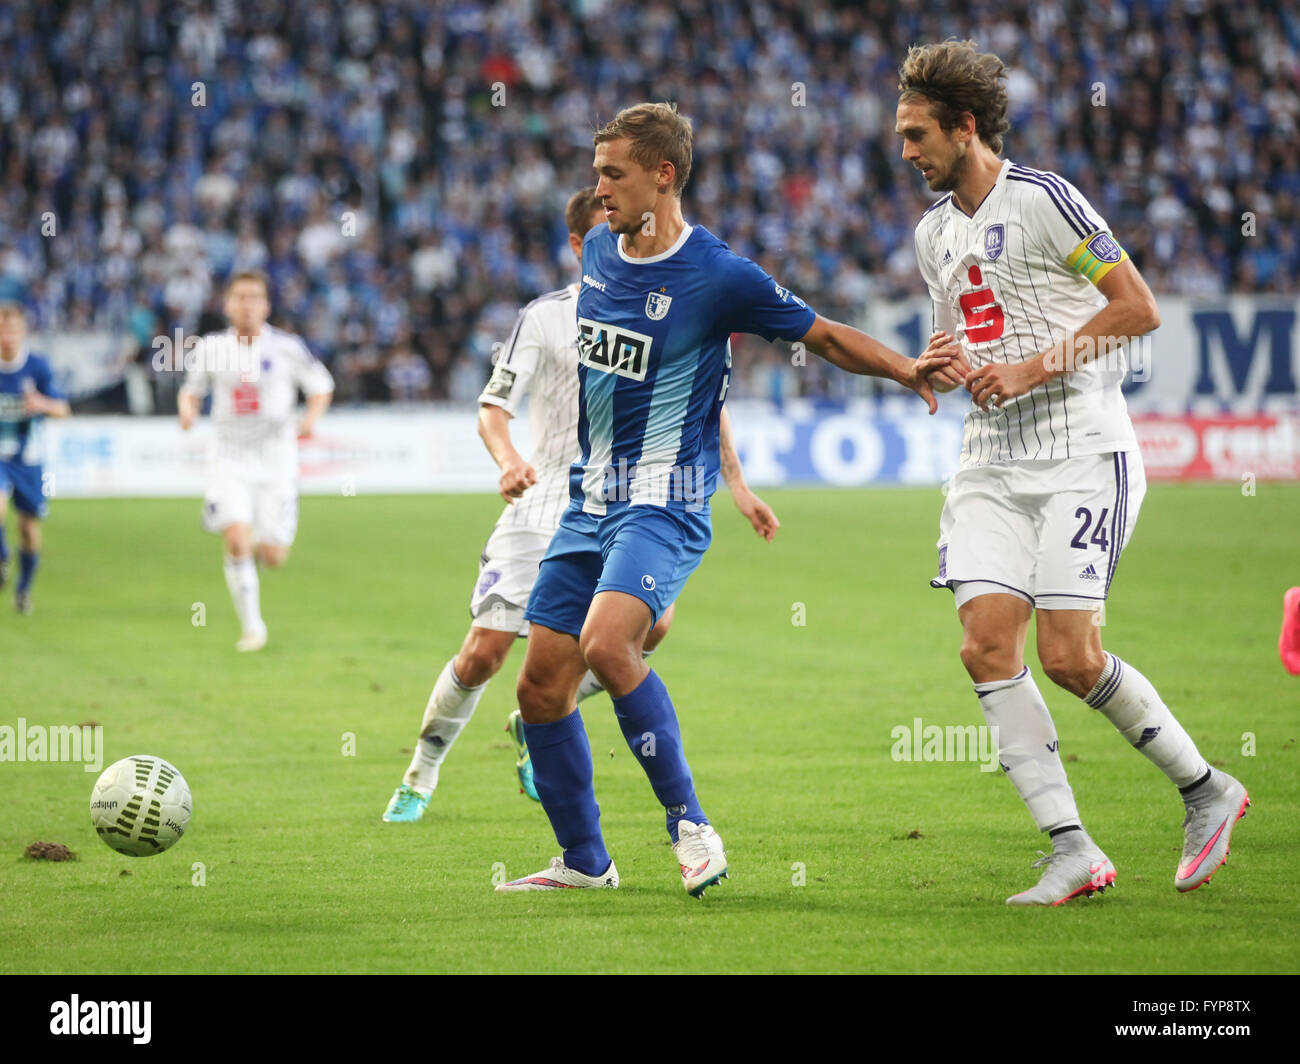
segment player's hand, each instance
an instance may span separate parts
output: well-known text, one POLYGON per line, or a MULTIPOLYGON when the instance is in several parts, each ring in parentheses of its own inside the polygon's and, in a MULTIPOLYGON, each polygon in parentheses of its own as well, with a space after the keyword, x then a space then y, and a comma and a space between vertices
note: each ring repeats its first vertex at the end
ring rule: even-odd
POLYGON ((1040 359, 1033 359, 1026 362, 1014 364, 989 364, 971 372, 967 377, 966 386, 977 406, 987 411, 990 404, 1000 409, 1007 400, 1024 395, 1047 380, 1040 359))
POLYGON ((773 510, 751 491, 745 489, 738 493, 733 493, 733 498, 738 509, 748 519, 756 533, 770 543, 781 525, 773 510))
POLYGON ((305 418, 298 424, 297 434, 299 439, 306 439, 313 436, 315 420, 305 418))
POLYGON ((195 420, 194 414, 188 410, 178 413, 178 419, 182 431, 189 431, 193 425, 195 420))
POLYGON ((922 354, 922 358, 934 354, 952 354, 952 348, 956 348, 957 355, 952 361, 929 373, 928 379, 932 388, 937 392, 946 393, 964 384, 966 375, 971 368, 952 337, 944 331, 937 331, 931 334, 926 350, 922 354))
POLYGON ((503 465, 499 485, 500 494, 507 503, 512 503, 524 494, 527 488, 536 483, 536 473, 533 467, 521 459, 509 461, 503 465))
POLYGON ((959 346, 944 334, 939 334, 939 338, 932 338, 930 343, 918 358, 909 362, 900 383, 917 393, 927 404, 930 415, 936 413, 938 408, 929 378, 933 374, 946 368, 955 367, 953 373, 964 373, 964 360, 959 346))
POLYGON ((24 414, 37 415, 47 413, 49 400, 43 395, 36 391, 26 391, 23 396, 22 409, 24 414))

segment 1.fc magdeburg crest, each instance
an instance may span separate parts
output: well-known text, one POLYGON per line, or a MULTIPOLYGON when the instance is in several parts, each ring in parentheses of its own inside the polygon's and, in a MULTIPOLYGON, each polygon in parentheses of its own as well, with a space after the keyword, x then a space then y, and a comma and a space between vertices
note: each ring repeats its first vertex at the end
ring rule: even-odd
POLYGON ((656 291, 648 294, 645 309, 645 314, 649 319, 657 321, 665 318, 673 298, 656 291))

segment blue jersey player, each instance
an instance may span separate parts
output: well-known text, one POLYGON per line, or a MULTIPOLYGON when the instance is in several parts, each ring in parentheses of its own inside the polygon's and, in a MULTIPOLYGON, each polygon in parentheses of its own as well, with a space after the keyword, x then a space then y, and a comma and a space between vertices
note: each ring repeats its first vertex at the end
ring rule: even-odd
POLYGON ((570 504, 544 558, 525 615, 532 627, 517 692, 537 790, 563 852, 540 873, 497 885, 501 891, 618 886, 618 874, 601 837, 589 743, 575 702, 578 686, 589 666, 611 695, 619 725, 665 811, 685 890, 696 897, 728 872, 723 844, 699 804, 670 695, 640 653, 649 629, 677 597, 711 541, 710 502, 719 470, 719 415, 729 382, 729 335, 736 331, 795 341, 848 371, 895 378, 935 406, 928 377, 944 388, 964 380, 958 349, 933 343, 921 360, 908 360, 855 329, 822 318, 752 262, 736 255, 706 229, 684 223, 680 198, 691 168, 691 123, 669 104, 642 104, 622 111, 594 136, 597 191, 607 222, 589 231, 584 242, 578 303, 581 454, 570 470, 570 504))
POLYGON ((0 304, 0 588, 8 581, 10 553, 4 530, 8 500, 11 496, 18 514, 20 545, 20 571, 15 590, 15 604, 20 613, 31 614, 31 588, 41 549, 41 522, 48 510, 42 464, 44 457, 43 418, 65 416, 71 412, 68 404, 55 387, 49 361, 26 350, 26 321, 22 305, 11 302, 0 304))

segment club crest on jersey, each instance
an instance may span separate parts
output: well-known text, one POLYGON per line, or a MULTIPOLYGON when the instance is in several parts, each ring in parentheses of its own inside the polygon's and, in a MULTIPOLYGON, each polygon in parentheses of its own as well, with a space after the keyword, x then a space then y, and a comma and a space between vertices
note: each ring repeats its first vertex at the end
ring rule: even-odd
POLYGON ((1005 240, 1005 227, 1003 223, 997 223, 988 227, 985 233, 985 255, 988 260, 992 261, 999 258, 1004 248, 1005 240))
POLYGON ((1116 241, 1104 233, 1098 233, 1087 242, 1087 249, 1100 261, 1106 263, 1118 263, 1122 255, 1122 250, 1116 241))
POLYGON ((645 309, 645 313, 648 318, 655 321, 662 320, 668 312, 673 298, 658 292, 652 292, 648 294, 645 309))

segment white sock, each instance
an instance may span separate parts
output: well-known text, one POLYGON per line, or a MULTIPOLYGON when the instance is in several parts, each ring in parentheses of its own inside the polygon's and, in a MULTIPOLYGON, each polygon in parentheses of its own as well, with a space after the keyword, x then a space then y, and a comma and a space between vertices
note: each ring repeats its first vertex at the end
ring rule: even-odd
POLYGON ((579 685, 576 702, 580 703, 586 699, 604 690, 603 685, 592 670, 588 670, 579 685))
POLYGON ((250 556, 238 559, 227 556, 224 565, 225 579, 243 631, 249 633, 261 630, 265 627, 260 611, 259 577, 254 559, 250 556))
POLYGON ((459 682, 453 668, 453 660, 447 663, 437 679, 426 706, 420 734, 412 760, 403 780, 406 785, 425 794, 430 794, 437 786, 440 766, 450 748, 472 716, 479 701, 488 684, 483 684, 475 688, 468 688, 459 682))
MULTIPOLYGON (((579 685, 576 702, 581 703, 586 699, 604 690, 604 686, 592 671, 588 670, 579 685)), ((647 659, 654 651, 643 651, 643 659, 647 659)))
POLYGON ((1001 766, 1031 813, 1039 830, 1046 831, 1081 823, 1059 754, 1059 744, 1051 715, 1026 666, 1021 673, 1013 679, 974 684, 988 726, 995 731, 1001 766))
POLYGON ((1149 681, 1133 667, 1108 652, 1106 663, 1097 682, 1084 700, 1110 720, 1127 741, 1154 763, 1178 788, 1186 787, 1206 774, 1208 767, 1188 734, 1171 713, 1149 681))

